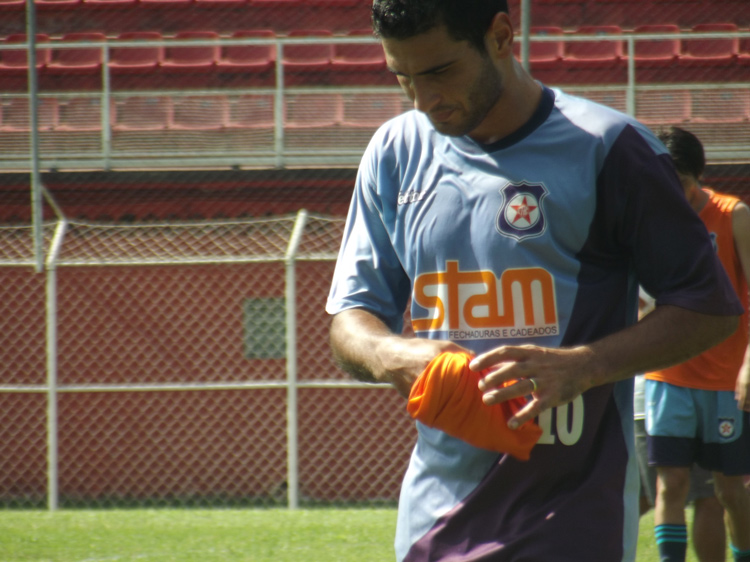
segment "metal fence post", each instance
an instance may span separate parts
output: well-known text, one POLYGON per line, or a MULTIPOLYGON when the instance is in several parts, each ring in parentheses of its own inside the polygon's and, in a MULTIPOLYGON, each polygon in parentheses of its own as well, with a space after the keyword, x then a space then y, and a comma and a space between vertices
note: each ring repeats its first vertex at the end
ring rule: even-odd
POLYGON ((627 74, 628 80, 626 94, 626 110, 629 115, 634 117, 636 109, 635 102, 636 85, 635 66, 635 42, 633 37, 629 36, 627 40, 628 59, 627 60, 627 74))
POLYGON ((44 256, 42 230, 43 213, 42 206, 42 187, 39 160, 39 150, 38 109, 39 105, 36 48, 36 35, 37 31, 35 6, 33 0, 26 0, 26 18, 28 77, 30 144, 31 184, 31 207, 35 264, 35 269, 38 274, 43 271, 44 256))
POLYGON ((287 498, 289 509, 296 509, 299 505, 298 436, 297 377, 297 358, 296 317, 297 313, 296 298, 296 256, 307 219, 307 211, 303 209, 298 212, 285 257, 285 291, 286 337, 287 391, 287 498))
POLYGON ((56 228, 46 265, 46 355, 47 377, 47 502, 49 511, 54 511, 58 508, 59 500, 58 477, 58 393, 57 370, 58 363, 57 336, 57 260, 65 234, 68 222, 64 219, 60 219, 56 228))
POLYGON ((285 98, 284 87, 284 78, 283 53, 284 43, 277 39, 275 44, 276 48, 276 53, 275 72, 276 76, 274 100, 274 138, 275 164, 277 169, 282 169, 284 166, 284 147, 285 143, 284 134, 284 102, 285 98))

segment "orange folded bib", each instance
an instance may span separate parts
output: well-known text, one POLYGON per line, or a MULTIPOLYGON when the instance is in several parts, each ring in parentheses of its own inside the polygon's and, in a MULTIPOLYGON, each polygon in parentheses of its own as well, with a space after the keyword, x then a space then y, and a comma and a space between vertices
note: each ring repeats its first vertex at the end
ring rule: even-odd
POLYGON ((490 406, 484 404, 478 382, 487 372, 475 372, 469 369, 470 355, 462 352, 444 352, 431 361, 412 386, 406 409, 412 417, 426 425, 443 431, 476 447, 509 454, 521 460, 528 460, 531 450, 541 435, 541 429, 531 420, 514 431, 507 426, 507 420, 526 404, 526 398, 518 398, 490 406))

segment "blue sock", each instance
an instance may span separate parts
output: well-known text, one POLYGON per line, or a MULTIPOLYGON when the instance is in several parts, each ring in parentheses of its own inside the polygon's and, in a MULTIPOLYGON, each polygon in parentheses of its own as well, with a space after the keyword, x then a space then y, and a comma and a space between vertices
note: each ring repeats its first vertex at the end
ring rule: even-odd
POLYGON ((750 562, 750 550, 741 551, 734 546, 730 544, 733 555, 735 562, 750 562))
POLYGON ((685 562, 687 549, 687 529, 686 525, 676 525, 664 524, 655 526, 655 533, 656 541, 660 558, 660 562, 685 562))

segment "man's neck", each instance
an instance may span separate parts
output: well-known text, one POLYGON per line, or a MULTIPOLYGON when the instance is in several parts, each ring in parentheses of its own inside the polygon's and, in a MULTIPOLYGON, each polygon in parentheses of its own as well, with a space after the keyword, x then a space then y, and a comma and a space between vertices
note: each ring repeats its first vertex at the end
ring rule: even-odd
POLYGON ((700 213, 707 203, 709 199, 709 195, 706 191, 705 192, 700 184, 697 181, 694 187, 691 192, 689 200, 691 207, 698 213, 700 213))
POLYGON ((478 142, 487 145, 492 144, 508 136, 520 128, 529 121, 539 105, 543 91, 541 85, 530 76, 520 65, 517 61, 513 61, 513 73, 507 74, 506 90, 502 99, 498 102, 482 125, 470 133, 469 137, 478 142))

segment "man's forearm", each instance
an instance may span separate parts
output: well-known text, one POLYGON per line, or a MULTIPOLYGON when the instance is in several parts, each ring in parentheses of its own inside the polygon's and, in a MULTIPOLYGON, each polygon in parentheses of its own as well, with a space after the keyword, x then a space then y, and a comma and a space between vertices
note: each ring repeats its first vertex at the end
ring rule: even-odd
POLYGON ((737 329, 738 316, 720 316, 703 314, 674 306, 659 306, 635 325, 592 344, 590 348, 599 359, 600 367, 596 372, 590 386, 596 386, 631 376, 639 372, 649 372, 684 362, 721 342, 737 329))
POLYGON ((394 335, 380 319, 373 314, 361 309, 351 309, 334 316, 330 331, 330 343, 334 358, 341 367, 355 378, 364 382, 391 382, 378 379, 377 373, 382 377, 384 370, 375 352, 379 345, 380 340, 394 335))
POLYGON ((330 331, 330 342, 334 357, 341 367, 357 379, 366 382, 382 382, 391 384, 403 395, 407 397, 414 381, 434 357, 446 350, 463 350, 460 346, 447 341, 401 336, 392 332, 385 323, 375 315, 363 309, 349 309, 334 316, 330 331))
POLYGON ((671 306, 660 306, 637 324, 594 342, 568 348, 545 348, 531 345, 521 346, 501 346, 475 357, 470 366, 474 370, 494 369, 479 384, 484 394, 484 402, 491 405, 529 394, 533 390, 534 399, 509 422, 514 426, 522 424, 549 408, 569 402, 590 388, 628 378, 639 372, 646 372, 680 363, 715 345, 730 335, 737 327, 737 316, 718 316, 706 315, 671 306), (510 381, 519 381, 514 384, 503 386, 510 381))

